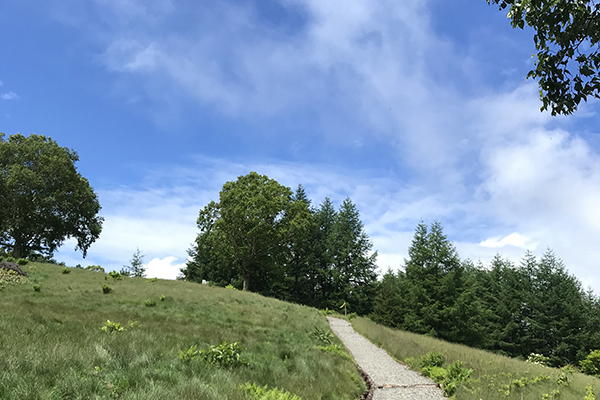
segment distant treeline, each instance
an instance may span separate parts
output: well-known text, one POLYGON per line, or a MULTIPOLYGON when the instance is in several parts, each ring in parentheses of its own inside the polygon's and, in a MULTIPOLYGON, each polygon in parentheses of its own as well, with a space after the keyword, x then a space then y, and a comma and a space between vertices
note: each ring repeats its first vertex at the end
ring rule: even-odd
POLYGON ((538 260, 528 251, 518 266, 496 254, 489 266, 462 259, 444 233, 440 223, 418 225, 403 268, 397 272, 389 271, 378 282, 375 262, 376 256, 355 206, 348 197, 337 210, 328 197, 317 207, 312 206, 301 185, 295 192, 271 179, 253 172, 224 185, 217 202, 212 202, 199 212, 198 225, 200 230, 183 273, 184 279, 199 282, 206 280, 216 285, 234 287, 322 309, 336 309, 345 303, 349 311, 368 316, 378 323, 516 357, 527 357, 532 353, 547 355, 553 365, 576 364, 587 356, 590 350, 600 348, 600 302, 593 293, 584 291, 580 282, 566 271, 562 261, 549 250, 538 260))
POLYGON ((550 359, 552 365, 578 364, 591 350, 600 348, 600 303, 594 294, 583 290, 581 283, 566 271, 562 261, 549 249, 539 260, 528 251, 518 266, 496 254, 488 269, 480 263, 474 265, 469 259, 461 261, 455 249, 442 232, 442 226, 437 222, 432 224, 430 229, 423 223, 418 225, 403 270, 396 273, 389 271, 383 276, 374 304, 373 320, 392 327, 425 334, 514 357, 528 357, 531 353, 542 354, 550 359))

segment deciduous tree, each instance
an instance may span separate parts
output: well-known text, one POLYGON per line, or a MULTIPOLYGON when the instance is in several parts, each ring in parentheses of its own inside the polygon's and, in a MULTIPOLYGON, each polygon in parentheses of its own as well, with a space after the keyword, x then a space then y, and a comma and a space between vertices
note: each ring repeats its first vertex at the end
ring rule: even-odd
POLYGON ((82 251, 85 258, 89 246, 99 237, 102 228, 103 218, 98 215, 101 208, 96 194, 87 180, 78 173, 75 164, 79 159, 76 152, 65 147, 61 147, 51 138, 33 134, 27 137, 20 134, 12 135, 5 141, 4 134, 0 134, 0 246, 11 251, 16 258, 26 257, 35 252, 50 255, 69 237, 77 240, 76 248, 82 251))

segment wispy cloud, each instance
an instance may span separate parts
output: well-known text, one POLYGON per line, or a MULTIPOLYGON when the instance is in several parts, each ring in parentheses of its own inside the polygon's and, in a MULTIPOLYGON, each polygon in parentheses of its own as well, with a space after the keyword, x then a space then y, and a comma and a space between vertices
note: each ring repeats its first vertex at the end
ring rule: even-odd
MULTIPOLYGON (((359 160, 354 171, 328 164, 312 165, 301 161, 293 163, 277 159, 265 162, 198 159, 192 167, 175 166, 177 179, 173 180, 172 165, 167 173, 149 169, 142 189, 107 188, 100 192, 106 219, 104 235, 90 253, 90 257, 104 255, 109 266, 127 260, 138 245, 151 257, 179 264, 195 235, 195 218, 199 209, 216 195, 224 182, 255 169, 289 186, 303 183, 317 203, 327 194, 337 202, 349 195, 360 208, 367 230, 380 254, 380 267, 399 267, 418 221, 440 219, 464 257, 488 259, 498 250, 518 261, 525 247, 541 251, 549 245, 566 261, 571 271, 599 290, 594 261, 600 257, 595 241, 600 233, 600 162, 597 150, 571 130, 576 119, 554 118, 540 111, 536 85, 522 80, 499 65, 494 84, 481 83, 478 71, 484 62, 469 54, 456 55, 452 41, 434 32, 429 19, 431 2, 415 0, 396 2, 289 0, 281 4, 295 10, 302 19, 284 28, 267 24, 259 10, 248 3, 208 2, 200 12, 177 1, 97 1, 104 13, 111 28, 103 32, 100 23, 90 24, 104 51, 98 57, 104 67, 129 83, 123 102, 142 97, 151 107, 149 113, 159 118, 164 109, 180 106, 255 125, 257 132, 269 130, 274 121, 311 121, 317 151, 321 143, 332 142, 340 147, 380 141, 395 151, 390 170, 402 169, 402 174, 381 169, 369 170, 369 159, 359 160), (181 19, 187 22, 172 30, 172 23, 181 19)), ((298 141, 283 128, 272 136, 295 147, 298 141)))
POLYGON ((19 96, 14 92, 10 91, 10 92, 1 93, 0 96, 1 99, 4 100, 14 100, 19 98, 19 96))

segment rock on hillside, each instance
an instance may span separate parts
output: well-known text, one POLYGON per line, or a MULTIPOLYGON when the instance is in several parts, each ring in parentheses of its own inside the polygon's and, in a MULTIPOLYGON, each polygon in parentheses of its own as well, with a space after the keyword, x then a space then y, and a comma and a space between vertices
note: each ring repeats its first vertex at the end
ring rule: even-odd
POLYGON ((17 264, 13 262, 0 261, 0 269, 12 270, 19 274, 19 275, 27 277, 28 275, 24 272, 21 269, 18 264, 17 264))

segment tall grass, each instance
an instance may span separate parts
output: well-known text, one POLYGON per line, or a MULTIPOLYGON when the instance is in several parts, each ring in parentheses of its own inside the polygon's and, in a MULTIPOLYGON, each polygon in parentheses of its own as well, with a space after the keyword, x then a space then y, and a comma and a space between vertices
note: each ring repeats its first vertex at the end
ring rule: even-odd
POLYGON ((587 385, 591 385, 600 399, 600 379, 576 372, 571 377, 572 381, 567 386, 557 383, 562 374, 561 370, 533 364, 461 345, 450 343, 430 337, 384 327, 364 318, 357 318, 351 321, 354 329, 372 342, 386 350, 389 354, 401 362, 409 358, 416 359, 432 351, 444 354, 448 363, 460 360, 469 368, 474 369, 471 378, 466 385, 460 386, 455 395, 456 399, 492 400, 499 399, 544 399, 546 394, 548 399, 584 399, 587 385), (535 383, 529 382, 541 375, 547 375, 548 379, 535 383), (521 387, 517 380, 526 384, 521 387))
POLYGON ((357 399, 365 388, 353 362, 340 355, 325 353, 314 346, 321 344, 310 334, 315 328, 328 329, 325 319, 313 309, 247 293, 184 282, 159 280, 150 282, 142 278, 106 279, 103 273, 75 269, 64 275, 60 266, 32 263, 24 268, 31 278, 27 284, 7 285, 0 293, 0 399, 14 400, 43 399, 197 399, 248 399, 248 394, 239 387, 247 382, 281 388, 304 399, 357 399), (200 349, 224 342, 241 342, 244 349, 241 356, 249 365, 229 369, 198 360, 184 363, 178 359, 179 350, 195 345, 200 349), (107 320, 120 322, 127 330, 108 334, 100 329, 107 320), (108 283, 114 291, 103 295, 102 286, 108 283), (156 307, 145 307, 147 299, 156 299, 156 307), (141 327, 129 328, 128 321, 138 321, 141 327), (39 293, 32 289, 34 283, 42 286, 39 293), (161 294, 166 300, 159 301, 161 294))

